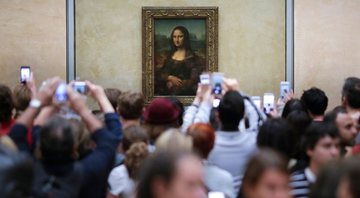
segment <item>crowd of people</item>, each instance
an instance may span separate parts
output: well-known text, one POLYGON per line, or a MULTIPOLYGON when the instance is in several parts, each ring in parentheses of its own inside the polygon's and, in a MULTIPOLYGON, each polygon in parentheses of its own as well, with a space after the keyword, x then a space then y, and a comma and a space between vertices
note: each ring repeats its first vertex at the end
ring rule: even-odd
POLYGON ((107 89, 85 80, 86 93, 80 94, 73 88, 74 82, 69 83, 66 88, 66 102, 57 101, 56 93, 62 81, 59 77, 50 78, 37 87, 32 74, 27 82, 19 84, 12 90, 4 84, 0 84, 0 198, 72 198, 81 197, 92 198, 287 198, 360 198, 360 160, 357 156, 360 150, 360 79, 355 77, 347 78, 339 95, 339 106, 333 109, 328 109, 328 98, 325 92, 318 88, 314 87, 304 91, 298 99, 290 91, 284 100, 280 99, 268 115, 254 103, 249 96, 240 91, 238 82, 233 79, 224 79, 222 96, 218 107, 213 107, 214 96, 210 85, 200 83, 194 100, 190 106, 186 107, 176 98, 157 98, 146 105, 142 93, 130 91, 122 92, 117 89, 107 89), (95 109, 89 109, 86 98, 92 98, 99 106, 95 109))

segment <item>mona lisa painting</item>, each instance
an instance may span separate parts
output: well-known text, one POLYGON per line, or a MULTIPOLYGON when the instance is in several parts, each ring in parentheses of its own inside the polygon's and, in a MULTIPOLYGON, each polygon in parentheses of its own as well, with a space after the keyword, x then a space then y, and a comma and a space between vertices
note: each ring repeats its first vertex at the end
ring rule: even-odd
POLYGON ((217 71, 218 13, 218 9, 213 7, 187 8, 164 8, 144 7, 143 11, 143 90, 147 103, 156 97, 176 97, 185 104, 190 104, 195 96, 200 74, 207 71, 217 71))

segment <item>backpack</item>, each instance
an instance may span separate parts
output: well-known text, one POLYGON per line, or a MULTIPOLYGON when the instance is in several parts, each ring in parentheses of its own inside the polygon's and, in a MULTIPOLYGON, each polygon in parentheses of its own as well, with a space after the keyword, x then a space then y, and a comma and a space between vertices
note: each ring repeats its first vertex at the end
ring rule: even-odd
POLYGON ((82 185, 82 173, 83 169, 81 163, 74 163, 73 171, 66 175, 62 177, 58 177, 48 173, 46 171, 41 163, 35 163, 35 176, 33 190, 34 197, 39 198, 78 198, 82 185))

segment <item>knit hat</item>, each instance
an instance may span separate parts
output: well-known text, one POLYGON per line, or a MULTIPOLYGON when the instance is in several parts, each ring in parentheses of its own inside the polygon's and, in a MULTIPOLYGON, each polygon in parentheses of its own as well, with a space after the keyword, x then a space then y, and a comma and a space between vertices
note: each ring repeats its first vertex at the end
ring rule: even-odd
POLYGON ((169 124, 177 120, 178 117, 180 112, 177 106, 170 101, 170 100, 163 98, 158 98, 154 100, 150 103, 150 104, 146 109, 144 113, 144 121, 150 124, 169 124))

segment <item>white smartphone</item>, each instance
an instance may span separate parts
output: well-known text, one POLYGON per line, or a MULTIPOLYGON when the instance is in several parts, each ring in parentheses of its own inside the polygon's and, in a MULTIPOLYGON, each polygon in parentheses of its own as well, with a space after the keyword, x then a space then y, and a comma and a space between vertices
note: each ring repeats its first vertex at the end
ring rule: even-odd
POLYGON ((265 113, 268 114, 275 108, 275 95, 272 93, 265 93, 263 99, 263 105, 265 113))
POLYGON ((258 109, 261 109, 261 97, 259 96, 252 96, 251 99, 255 105, 258 109))
POLYGON ((76 81, 73 86, 73 89, 79 93, 82 94, 86 94, 87 90, 86 83, 82 81, 76 81))
POLYGON ((20 81, 21 83, 25 83, 30 79, 31 71, 30 66, 21 66, 20 69, 20 81))
POLYGON ((224 75, 223 74, 218 72, 214 72, 213 74, 212 72, 211 79, 212 91, 214 95, 221 95, 222 91, 222 84, 224 79, 224 75))
POLYGON ((55 92, 55 97, 57 102, 60 103, 65 103, 67 100, 67 95, 66 84, 64 83, 60 83, 57 88, 55 92))
POLYGON ((225 194, 222 192, 218 192, 212 191, 208 193, 208 198, 225 198, 225 194))
POLYGON ((200 83, 205 85, 209 85, 210 83, 210 74, 208 73, 204 73, 200 75, 200 83))
POLYGON ((286 81, 282 81, 280 84, 280 99, 283 101, 285 101, 286 98, 286 94, 290 92, 291 88, 290 86, 290 82, 286 81))

